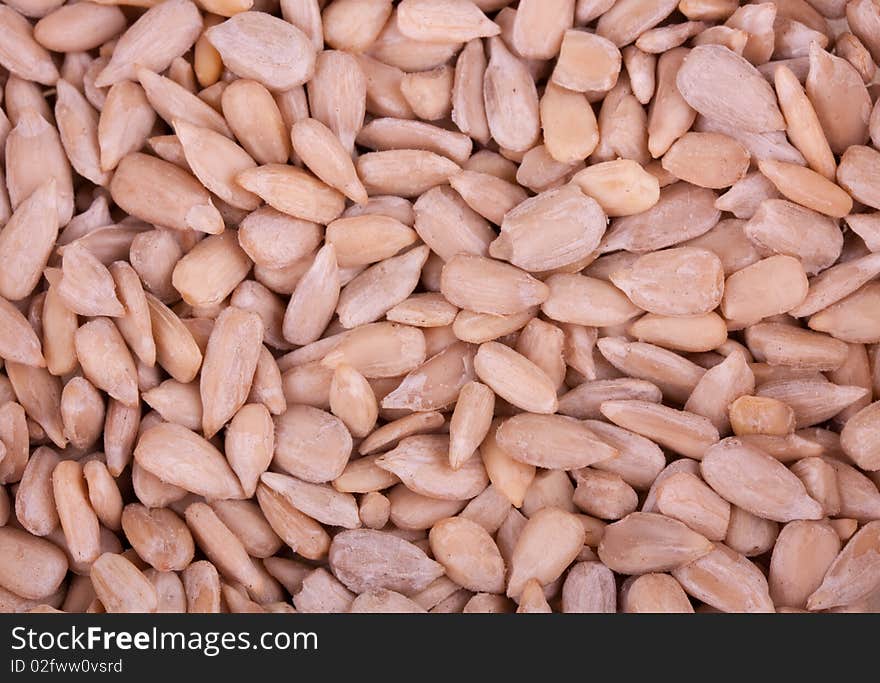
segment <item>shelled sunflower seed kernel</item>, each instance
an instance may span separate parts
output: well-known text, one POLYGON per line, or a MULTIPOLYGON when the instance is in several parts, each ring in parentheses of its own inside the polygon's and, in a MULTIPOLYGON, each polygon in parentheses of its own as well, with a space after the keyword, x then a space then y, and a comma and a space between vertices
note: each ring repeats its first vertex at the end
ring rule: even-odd
POLYGON ((204 0, 122 1, 6 0, 0 12, 0 611, 131 612, 880 612, 880 84, 880 4, 875 0, 792 0, 747 4, 726 0, 204 0))

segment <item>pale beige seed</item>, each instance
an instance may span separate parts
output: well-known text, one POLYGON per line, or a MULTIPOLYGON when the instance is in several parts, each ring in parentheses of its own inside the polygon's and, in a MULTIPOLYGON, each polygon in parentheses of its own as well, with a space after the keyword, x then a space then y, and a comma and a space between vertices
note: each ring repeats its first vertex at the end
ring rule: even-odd
POLYGON ((295 124, 291 131, 291 138, 294 150, 308 167, 322 180, 357 203, 367 202, 367 194, 358 177, 350 157, 340 142, 326 126, 316 119, 303 119, 295 124))
POLYGON ((358 448, 359 453, 366 455, 387 449, 394 446, 400 439, 417 434, 435 431, 445 423, 443 417, 439 412, 417 412, 387 423, 373 431, 369 436, 362 441, 358 448))
POLYGON ((725 280, 724 294, 721 304, 721 310, 725 318, 746 325, 757 322, 764 318, 786 312, 800 305, 805 299, 808 289, 808 284, 803 267, 799 260, 789 256, 779 255, 766 258, 736 272, 725 280))
POLYGON ((748 150, 739 142, 720 133, 704 133, 688 132, 678 139, 663 156, 662 162, 663 168, 681 180, 685 180, 699 186, 718 189, 730 186, 744 177, 748 169, 750 156, 748 150))
POLYGON ((615 219, 607 233, 600 248, 603 253, 620 249, 640 253, 658 250, 699 236, 707 232, 717 224, 721 214, 715 207, 716 196, 713 191, 679 181, 661 189, 659 200, 650 208, 640 213, 615 219))
POLYGON ((447 62, 459 48, 462 43, 445 40, 433 42, 412 39, 403 34, 399 29, 397 12, 395 12, 385 26, 375 42, 369 50, 369 54, 380 61, 408 72, 420 71, 434 68, 447 62))
POLYGON ((761 171, 785 197, 801 205, 829 216, 841 218, 851 212, 852 200, 845 191, 816 172, 798 165, 774 160, 761 160, 758 165, 761 171))
POLYGON ((4 298, 0 297, 0 342, 0 358, 36 367, 46 367, 46 361, 43 356, 40 340, 27 320, 14 305, 4 298))
POLYGON ((354 602, 354 594, 322 567, 314 570, 303 579, 300 590, 294 596, 294 605, 297 612, 310 613, 341 613, 350 612, 354 602))
POLYGON ((583 525, 575 515, 556 508, 546 508, 534 514, 525 525, 516 542, 510 562, 510 574, 507 587, 507 594, 511 597, 518 597, 527 581, 535 577, 543 586, 555 581, 581 550, 585 537, 583 525))
POLYGON ((256 314, 230 306, 222 311, 217 318, 208 342, 201 371, 200 390, 203 409, 203 433, 209 439, 242 407, 250 391, 259 355, 262 348, 262 322, 256 314))
POLYGON ((868 126, 871 110, 871 99, 858 71, 843 58, 832 55, 816 44, 809 47, 809 69, 805 85, 806 92, 818 118, 832 151, 836 154, 843 154, 850 145, 863 145, 868 136, 868 126))
POLYGON ((650 573, 629 579, 624 584, 621 597, 621 608, 626 613, 693 613, 693 608, 687 596, 681 586, 672 576, 665 574, 650 573))
POLYGON ((880 493, 873 481, 853 467, 829 457, 823 460, 834 469, 836 474, 840 501, 839 515, 854 518, 863 522, 877 519, 880 509, 880 493))
POLYGON ((31 455, 23 472, 15 497, 15 517, 24 529, 37 536, 45 536, 58 527, 59 519, 54 497, 52 481, 52 472, 61 459, 51 448, 39 447, 31 455))
POLYGON ((335 537, 330 549, 329 561, 334 573, 347 587, 360 593, 375 589, 386 588, 407 594, 414 594, 424 589, 445 572, 443 566, 427 557, 423 551, 411 543, 386 532, 370 530, 352 530, 342 532, 335 537))
POLYGON ((880 469, 880 453, 877 446, 879 442, 876 433, 878 422, 877 418, 880 413, 880 402, 875 402, 865 407, 849 419, 841 432, 840 445, 842 449, 861 469, 872 471, 880 469))
POLYGON ((786 120, 786 131, 793 143, 803 155, 812 169, 829 179, 834 179, 836 162, 818 117, 803 88, 795 75, 788 67, 782 65, 776 68, 774 76, 775 87, 780 107, 786 120))
POLYGON ((880 153, 870 147, 853 145, 846 150, 841 159, 837 172, 837 181, 855 200, 874 208, 880 208, 880 195, 873 186, 872 178, 875 178, 880 168, 880 153))
POLYGON ((849 405, 867 395, 868 391, 864 387, 850 386, 840 386, 823 380, 808 378, 804 379, 778 379, 760 385, 756 391, 757 395, 778 399, 789 405, 794 410, 798 429, 813 425, 830 418, 849 405))
POLYGON ((819 587, 826 572, 840 551, 841 545, 840 539, 829 523, 821 521, 795 521, 785 525, 779 535, 771 559, 769 577, 770 594, 777 606, 784 606, 805 609, 808 597, 819 587))
POLYGON ((488 477, 481 461, 476 458, 468 459, 457 471, 451 468, 448 461, 449 438, 443 434, 405 437, 396 448, 380 456, 375 462, 380 467, 398 476, 409 489, 418 494, 443 500, 466 500, 479 494, 488 484, 488 477))
POLYGON ((680 472, 667 477, 658 486, 656 492, 656 503, 661 513, 683 522, 712 541, 721 541, 726 537, 730 516, 730 504, 711 489, 697 477, 687 472, 680 472))
POLYGON ((358 54, 356 59, 366 81, 366 97, 365 110, 377 116, 393 116, 405 118, 411 118, 415 116, 401 92, 400 85, 405 74, 401 70, 372 58, 364 54, 358 54))
POLYGON ((193 431, 198 431, 202 429, 203 412, 199 388, 197 383, 182 384, 173 379, 169 379, 142 394, 142 399, 166 421, 182 425, 193 431))
MULTIPOLYGON (((750 219, 765 200, 779 198, 780 196, 774 185, 758 171, 752 171, 741 180, 736 183, 725 193, 717 198, 715 205, 719 210, 732 212, 738 219, 750 219)), ((720 252, 718 257, 725 258, 720 252)), ((719 225, 726 224, 722 220, 719 225)))
POLYGON ((156 612, 158 607, 158 594, 156 589, 146 576, 130 561, 120 554, 105 553, 96 559, 91 570, 91 579, 96 595, 104 609, 109 613, 147 613, 156 612))
POLYGON ((239 245, 235 230, 227 230, 220 234, 211 236, 202 240, 193 248, 175 265, 171 281, 186 302, 194 306, 205 306, 216 305, 225 299, 246 276, 252 264, 249 258, 239 245))
POLYGON ((812 329, 831 334, 838 339, 852 343, 876 343, 880 338, 875 312, 877 298, 880 293, 880 286, 871 281, 853 293, 812 316, 807 324, 812 329))
POLYGON ((202 363, 202 353, 191 333, 172 310, 167 307, 155 297, 147 292, 146 297, 150 312, 153 334, 156 346, 157 362, 164 369, 176 380, 185 384, 194 379, 202 363))
POLYGON ((371 529, 381 529, 387 524, 389 519, 391 506, 388 498, 380 492, 370 492, 361 497, 359 508, 359 517, 363 525, 371 529))
POLYGON ((195 42, 202 30, 202 18, 195 4, 187 0, 174 0, 158 4, 151 8, 126 30, 117 43, 109 62, 100 72, 95 80, 95 87, 102 88, 134 77, 136 68, 141 67, 158 73, 165 70, 175 58, 184 54, 195 42))
POLYGON ((554 413, 557 408, 556 388, 554 383, 541 368, 520 354, 497 342, 488 342, 481 345, 474 359, 474 368, 478 376, 498 395, 521 409, 536 413, 554 413))
POLYGON ((672 144, 693 125, 696 113, 681 95, 675 83, 676 76, 688 52, 686 48, 676 48, 661 55, 657 61, 656 92, 649 111, 648 126, 648 147, 652 156, 657 158, 665 154, 672 144))
POLYGON ((429 292, 420 294, 414 294, 387 311, 386 317, 388 321, 420 327, 433 328, 447 326, 452 324, 458 311, 457 307, 447 301, 441 293, 429 292))
POLYGON ((320 364, 327 368, 333 368, 343 363, 350 365, 367 378, 397 377, 414 370, 425 361, 425 338, 421 330, 408 326, 381 322, 362 326, 349 333, 330 351, 324 357, 320 364))
POLYGON ((23 598, 34 600, 44 600, 57 591, 67 571, 68 561, 63 552, 52 543, 15 528, 5 526, 0 529, 0 547, 2 551, 3 561, 0 565, 0 584, 6 589, 23 598))
POLYGON ((681 247, 643 255, 628 268, 611 274, 611 281, 626 294, 639 307, 652 313, 663 315, 694 315, 708 313, 720 304, 723 291, 723 270, 721 262, 714 253, 691 247, 681 247))
MULTIPOLYGON (((526 515, 532 515, 539 510, 546 507, 556 507, 571 512, 576 512, 577 508, 573 499, 575 491, 570 478, 565 471, 557 469, 537 472, 528 489, 520 511, 526 515)), ((578 471, 578 477, 587 468, 582 468, 578 471)), ((585 532, 590 527, 585 524, 585 532)))
POLYGON ((283 268, 309 256, 320 244, 322 233, 320 226, 312 222, 299 219, 280 212, 268 206, 264 206, 249 214, 239 225, 238 234, 239 244, 256 264, 272 268, 283 268))
POLYGON ((449 461, 452 468, 457 469, 474 454, 489 432, 495 405, 495 396, 490 388, 478 382, 469 382, 461 388, 449 426, 450 442, 449 461))
POLYGON ((361 493, 377 492, 399 483, 397 476, 377 466, 374 461, 380 456, 370 455, 352 461, 344 468, 344 472, 332 482, 333 487, 342 492, 361 493))
POLYGON ((450 65, 444 65, 429 71, 406 74, 401 81, 400 86, 401 93, 418 118, 429 121, 433 121, 445 118, 451 113, 454 70, 450 65))
POLYGON ((129 406, 137 405, 138 399, 138 391, 136 369, 133 360, 124 340, 112 321, 106 318, 95 318, 78 329, 75 336, 75 346, 78 359, 85 375, 94 385, 122 403, 129 406))
POLYGON ((880 45, 877 34, 878 18, 877 8, 871 3, 861 0, 846 5, 845 14, 852 31, 865 45, 875 59, 880 55, 880 45))
POLYGON ((492 485, 514 506, 522 506, 527 492, 535 476, 535 466, 514 459, 497 442, 498 421, 493 421, 488 433, 479 448, 481 457, 492 485))
POLYGON ((525 464, 554 469, 574 470, 618 456, 618 449, 602 441, 600 437, 581 422, 573 418, 556 415, 543 415, 531 413, 522 413, 502 422, 494 437, 498 446, 512 458, 525 464))
POLYGON ((648 381, 630 378, 594 380, 583 382, 559 398, 559 413, 582 419, 591 419, 595 420, 601 417, 600 406, 602 402, 609 400, 639 400, 660 403, 662 396, 661 391, 656 386, 648 381))
POLYGON ((415 602, 397 592, 383 589, 372 591, 367 591, 354 598, 349 609, 349 613, 390 613, 395 614, 426 613, 425 609, 415 602))
POLYGON ((380 151, 413 149, 427 151, 446 157, 460 165, 465 163, 470 155, 473 144, 468 136, 422 122, 389 117, 374 119, 362 127, 357 134, 357 143, 362 146, 380 151))
POLYGON ((225 432, 224 449, 227 460, 238 478, 246 495, 253 496, 261 474, 267 469, 273 457, 275 432, 272 418, 265 406, 257 404, 249 404, 242 407, 230 421, 225 432))
POLYGON ((526 151, 534 145, 540 133, 539 102, 533 79, 522 62, 510 52, 499 37, 489 38, 489 48, 490 58, 485 71, 483 86, 483 98, 488 126, 492 136, 500 146, 517 151, 526 151))
POLYGON ((649 53, 661 53, 681 45, 691 38, 703 32, 707 27, 705 23, 698 21, 689 21, 651 29, 640 35, 635 44, 637 48, 649 53))
POLYGON ((575 91, 593 93, 601 93, 609 91, 616 84, 622 61, 621 53, 613 43, 600 35, 571 29, 564 33, 558 60, 551 78, 556 85, 575 91))
POLYGON ((685 402, 706 372, 703 368, 671 351, 653 345, 640 342, 629 342, 623 337, 607 337, 597 341, 597 347, 604 358, 616 368, 625 374, 636 378, 650 381, 660 388, 664 395, 681 405, 685 402))
POLYGON ((257 196, 242 189, 235 181, 235 177, 244 170, 256 167, 256 162, 243 149, 221 134, 206 128, 201 128, 180 120, 174 120, 174 129, 180 141, 190 168, 203 185, 229 204, 245 210, 255 210, 261 202, 257 196))
POLYGON ((82 93, 64 79, 59 79, 56 85, 56 97, 55 114, 61 141, 70 163, 79 174, 98 185, 106 185, 111 177, 101 169, 98 139, 98 114, 87 101, 82 93))
POLYGON ((688 457, 701 459, 708 448, 718 442, 719 436, 717 430, 707 418, 690 412, 677 410, 650 402, 638 400, 610 400, 602 403, 600 409, 603 415, 616 425, 635 432, 652 440, 659 444, 688 457))
POLYGON ((285 90, 304 83, 312 77, 315 65, 315 49, 305 34, 295 26, 265 13, 248 11, 241 13, 206 31, 207 38, 220 54, 225 65, 239 76, 256 80, 273 90, 285 90))
POLYGON ((134 443, 136 439, 140 422, 140 408, 129 407, 111 398, 108 403, 104 428, 104 451, 108 469, 113 475, 118 477, 121 472, 131 461, 134 443))
POLYGON ((131 266, 124 261, 118 261, 110 265, 109 270, 116 286, 117 297, 125 310, 124 315, 116 319, 116 324, 125 341, 141 361, 150 366, 155 363, 156 349, 152 331, 149 309, 144 291, 137 274, 131 266))
POLYGON ((843 244, 843 236, 835 220, 794 203, 781 199, 768 199, 761 202, 745 226, 745 233, 755 246, 762 249, 799 258, 808 274, 815 274, 831 266, 839 257, 843 244))
POLYGON ((706 314, 684 317, 660 316, 652 313, 646 314, 629 325, 627 329, 628 333, 639 341, 646 342, 662 347, 678 351, 703 352, 717 348, 727 340, 727 328, 723 318, 711 312, 706 314))
POLYGON ((875 591, 880 580, 877 561, 880 556, 878 550, 880 522, 873 521, 866 524, 852 537, 831 565, 817 590, 810 595, 807 601, 807 609, 816 610, 854 603, 875 591))
POLYGON ((345 468, 352 450, 351 436, 343 422, 333 415, 309 406, 290 406, 287 411, 275 418, 274 462, 283 470, 299 478, 312 483, 323 483, 338 478, 345 468))
POLYGON ((443 266, 441 281, 441 290, 444 297, 450 302, 458 307, 479 313, 487 313, 495 315, 508 315, 522 312, 545 301, 548 294, 548 288, 542 283, 516 267, 486 258, 469 255, 457 255, 443 266))
POLYGON ((548 191, 525 201, 505 214, 502 224, 501 234, 490 246, 489 252, 493 257, 504 259, 528 271, 545 271, 570 265, 588 257, 598 246, 606 226, 605 216, 599 204, 586 195, 573 185, 567 185, 558 189, 548 191), (538 224, 545 226, 540 232, 535 228, 538 224))
POLYGON ((66 545, 71 557, 75 562, 90 563, 97 559, 101 552, 100 535, 100 524, 88 498, 88 492, 81 464, 76 461, 61 461, 52 472, 52 482, 53 494, 66 545))
MULTIPOLYGON (((571 0, 554 0, 550 2, 542 2, 534 0, 526 0, 519 4, 510 29, 510 39, 506 26, 504 30, 505 41, 509 43, 517 54, 527 59, 551 59, 558 54, 565 30, 572 26, 575 2, 571 0)), ((494 2, 478 2, 484 12, 502 8, 508 3, 494 2)), ((503 11, 495 18, 501 21, 503 11)))
POLYGON ((346 528, 356 528, 360 526, 357 504, 353 495, 338 491, 327 485, 308 483, 286 475, 266 472, 261 477, 261 482, 276 493, 286 499, 293 507, 319 522, 324 524, 346 528))
POLYGON ((334 48, 358 53, 366 49, 375 41, 392 12, 392 4, 387 0, 368 0, 364 2, 357 0, 342 0, 328 5, 322 13, 323 30, 325 42, 334 48))
POLYGON ((778 400, 764 397, 748 396, 741 396, 732 403, 729 409, 730 423, 734 433, 738 436, 749 434, 757 434, 771 436, 785 436, 794 432, 795 424, 795 415, 791 407, 778 400))
POLYGON ((785 129, 785 121, 777 105, 775 94, 767 82, 747 60, 724 47, 715 45, 702 45, 691 50, 678 72, 676 82, 680 92, 689 105, 704 116, 711 117, 752 132, 776 131, 785 129), (731 92, 737 92, 738 96, 734 99, 727 96, 731 92))
POLYGON ((760 323, 749 328, 746 332, 746 343, 757 361, 763 361, 773 365, 782 365, 824 371, 835 370, 845 362, 848 354, 848 347, 842 342, 825 335, 779 323, 760 323))
POLYGON ((66 383, 62 392, 60 408, 65 435, 74 447, 84 450, 97 442, 103 428, 105 414, 103 399, 99 391, 87 380, 81 377, 74 377, 66 383))
MULTIPOLYGON (((448 261, 460 253, 487 256, 490 243, 497 237, 492 228, 480 214, 469 206, 461 196, 446 186, 440 186, 429 190, 420 196, 414 205, 414 228, 419 237, 444 261, 448 261)), ((456 173, 452 178, 459 177, 456 173)))
POLYGON ((660 188, 656 178, 648 173, 636 162, 625 158, 593 165, 575 174, 572 180, 587 196, 595 199, 607 216, 614 217, 632 215, 650 209, 659 199, 660 188))
POLYGON ((586 159, 594 150, 599 141, 599 130, 595 115, 585 95, 562 87, 552 82, 547 84, 540 101, 540 117, 546 149, 552 157, 561 163, 572 163, 586 159))
POLYGON ((378 404, 372 389, 366 379, 354 369, 344 364, 335 368, 330 389, 330 404, 331 412, 341 419, 354 437, 359 438, 367 436, 374 428, 378 414, 378 404))
POLYGON ((192 536, 184 521, 168 508, 149 509, 138 503, 133 503, 126 506, 122 512, 121 522, 123 531, 140 558, 159 571, 179 571, 185 569, 192 560, 194 552, 194 544, 192 536))
POLYGON ((519 599, 519 604, 517 608, 517 613, 552 613, 552 610, 545 597, 543 592, 543 588, 537 579, 530 579, 524 586, 519 599))
POLYGON ((638 506, 638 494, 618 475, 611 472, 599 471, 586 467, 576 471, 575 476, 577 484, 572 500, 577 508, 586 513, 605 520, 618 520, 635 511, 638 506))
POLYGON ((110 191, 115 202, 128 213, 145 221, 179 230, 193 229, 212 234, 222 232, 224 228, 223 219, 211 201, 209 193, 192 175, 170 163, 139 153, 127 155, 119 164, 110 185, 110 191))
POLYGON ((405 197, 419 196, 433 187, 445 183, 447 179, 461 169, 456 163, 444 157, 429 151, 410 149, 366 153, 360 156, 356 165, 358 174, 370 195, 389 194, 405 197))
POLYGON ((575 274, 554 274, 547 279, 546 284, 550 289, 549 297, 542 304, 542 311, 553 320, 587 326, 610 326, 622 324, 638 315, 642 311, 630 301, 623 292, 612 285, 599 279, 575 274))
POLYGON ((808 496, 800 480, 776 460, 760 450, 736 438, 729 438, 708 449, 701 463, 701 472, 709 485, 730 502, 761 517, 775 521, 786 522, 795 519, 819 519, 823 515, 820 504, 808 496))
POLYGON ((480 344, 517 331, 527 324, 538 312, 538 307, 533 307, 521 313, 504 316, 489 314, 481 314, 463 310, 458 313, 452 327, 453 334, 460 340, 475 344, 480 344))
POLYGON ((197 494, 215 498, 240 498, 243 494, 240 484, 221 453, 206 440, 182 426, 169 423, 163 423, 146 430, 139 439, 134 453, 136 461, 147 470, 165 481, 197 494))
POLYGON ((613 571, 626 574, 640 574, 669 571, 701 557, 712 551, 713 545, 709 540, 677 520, 656 513, 634 512, 619 521, 607 526, 598 547, 598 554, 603 563, 613 571))
POLYGON ((649 0, 626 0, 616 3, 601 14, 597 28, 598 34, 610 40, 619 47, 635 41, 640 34, 663 21, 667 16, 675 10, 677 3, 671 0, 663 0, 659 2, 653 2, 649 0))
POLYGON ((318 339, 331 319, 339 299, 340 286, 334 246, 326 243, 318 252, 311 265, 299 281, 287 307, 284 317, 283 328, 284 338, 291 343, 307 344, 318 339))
POLYGON ((344 208, 344 199, 343 195, 306 172, 295 167, 276 164, 269 164, 251 170, 247 170, 237 176, 237 182, 246 189, 258 195, 274 208, 280 211, 304 220, 325 224, 330 222, 339 216, 344 208))
POLYGON ((516 172, 515 178, 518 183, 535 192, 540 192, 551 188, 556 184, 563 182, 570 174, 580 170, 580 164, 563 164, 555 160, 549 153, 544 145, 537 145, 524 154, 521 159, 520 165, 516 172))
MULTIPOLYGON (((145 93, 150 105, 160 117, 171 125, 175 120, 184 121, 196 126, 209 129, 231 138, 232 134, 229 126, 220 113, 207 103, 170 79, 144 68, 138 68, 136 74, 144 92, 126 85, 126 80, 113 86, 108 94, 106 108, 114 98, 113 93, 120 88, 118 107, 121 111, 116 115, 124 118, 125 106, 136 102, 139 104, 145 93)), ((123 139, 128 140, 133 148, 136 138, 126 135, 123 139)), ((116 126, 122 127, 124 120, 115 121, 116 126)), ((146 124, 146 114, 144 114, 143 126, 146 124)), ((122 138, 121 131, 116 134, 122 138)), ((108 125, 112 125, 113 121, 108 121, 108 125)))
POLYGON ((50 178, 54 178, 59 225, 65 225, 70 221, 74 207, 71 169, 58 132, 38 111, 29 107, 22 111, 15 126, 6 137, 5 148, 5 171, 8 194, 12 210, 16 210, 27 198, 50 178))
POLYGON ((14 451, 16 454, 15 463, 21 459, 20 466, 24 467, 27 449, 24 445, 28 429, 23 412, 41 427, 46 436, 61 449, 67 445, 67 440, 63 433, 63 426, 60 411, 61 384, 59 378, 50 375, 46 369, 17 363, 7 359, 5 363, 6 374, 11 383, 14 394, 20 404, 10 401, 0 407, 0 424, 12 434, 16 434, 14 451))
POLYGON ((417 286, 422 268, 430 252, 427 246, 418 246, 403 254, 385 260, 369 268, 358 275, 346 285, 340 294, 336 309, 341 326, 351 328, 378 320, 391 308, 405 300, 417 286))
POLYGON ((34 38, 32 26, 28 20, 11 7, 5 5, 0 11, 0 21, 5 39, 4 44, 0 50, 0 63, 12 73, 24 79, 48 85, 54 84, 59 77, 59 73, 48 51, 34 38))
POLYGON ((452 107, 451 118, 461 132, 484 144, 488 143, 491 135, 487 119, 487 115, 483 98, 483 84, 487 63, 481 40, 473 40, 468 42, 456 61, 452 93, 452 107))
POLYGON ((261 565, 249 557, 244 546, 230 529, 223 523, 215 512, 206 503, 196 502, 187 506, 184 513, 186 523, 198 547, 224 577, 240 583, 250 596, 261 603, 280 600, 283 592, 272 576, 261 565))
POLYGON ((433 526, 428 537, 433 555, 444 567, 448 576, 459 585, 470 590, 497 593, 504 591, 504 563, 497 547, 488 532, 475 522, 459 517, 454 517, 439 521, 433 526))
POLYGON ((689 594, 723 612, 746 613, 762 613, 775 612, 766 578, 759 568, 742 555, 722 544, 717 544, 712 551, 691 563, 674 570, 672 574, 689 594))
POLYGON ((616 585, 613 573, 599 561, 586 561, 575 564, 568 573, 562 587, 562 613, 616 613, 616 585))
POLYGON ((172 280, 173 270, 183 255, 183 250, 173 231, 164 229, 144 231, 134 237, 129 250, 129 260, 133 268, 141 279, 146 293, 153 294, 163 302, 172 303, 180 297, 174 286, 172 280))
MULTIPOLYGON (((436 499, 413 492, 403 484, 398 484, 389 492, 390 512, 389 519, 392 525, 403 531, 414 532, 420 532, 428 530, 437 522, 461 511, 466 501, 436 499)), ((413 534, 412 540, 420 540, 413 534)))

